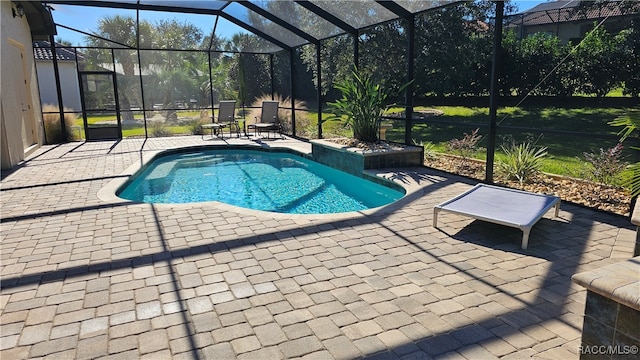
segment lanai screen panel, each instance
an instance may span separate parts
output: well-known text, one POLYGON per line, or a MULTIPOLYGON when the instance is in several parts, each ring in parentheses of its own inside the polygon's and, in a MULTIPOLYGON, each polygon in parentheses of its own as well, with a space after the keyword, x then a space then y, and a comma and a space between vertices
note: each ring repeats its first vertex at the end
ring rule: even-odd
POLYGON ((295 47, 307 43, 307 40, 299 36, 252 10, 251 10, 237 2, 231 2, 223 11, 223 12, 244 23, 285 44, 290 47, 295 47))
MULTIPOLYGON (((353 29, 360 30, 401 17, 374 0, 310 0, 306 1, 283 0, 250 0, 245 2, 239 1, 213 0, 204 1, 196 0, 116 0, 104 1, 54 0, 45 2, 55 8, 78 5, 75 10, 83 17, 91 13, 86 11, 87 6, 100 8, 107 12, 120 11, 129 11, 135 19, 135 10, 148 11, 169 12, 182 15, 189 14, 211 15, 210 23, 204 28, 211 28, 218 18, 218 29, 223 23, 223 18, 229 24, 264 38, 264 43, 254 44, 247 51, 271 53, 325 39, 345 33, 353 29), (318 13, 305 6, 305 2, 324 10, 318 13), (342 21, 348 29, 340 28, 340 24, 333 21, 332 17, 342 21), (257 6, 263 11, 254 11, 257 6)), ((460 1, 461 0, 397 0, 388 2, 389 5, 395 5, 412 13, 418 13, 460 1)), ((73 28, 73 24, 60 24, 73 28)), ((223 50, 212 47, 210 50, 223 50)))
POLYGON ((281 48, 264 39, 257 37, 249 43, 239 43, 238 39, 243 38, 247 38, 251 33, 238 25, 221 16, 216 16, 211 18, 212 26, 214 26, 215 34, 215 39, 210 45, 209 50, 218 52, 238 51, 266 53, 281 51, 281 48))
POLYGON ((324 39, 344 33, 344 30, 333 24, 329 21, 321 17, 292 0, 280 0, 276 1, 262 0, 250 0, 249 2, 257 6, 308 34, 317 39, 324 39))
POLYGON ((396 3, 404 8, 410 12, 417 13, 425 11, 430 9, 447 5, 452 3, 459 2, 459 0, 395 0, 396 3))
POLYGON ((210 45, 210 37, 213 31, 216 16, 208 14, 179 13, 164 11, 154 11, 140 10, 139 17, 141 23, 145 22, 150 24, 156 29, 158 33, 146 42, 141 44, 141 48, 157 49, 198 50, 208 50, 210 45))
POLYGON ((127 8, 111 8, 87 6, 79 6, 63 4, 51 4, 54 21, 57 25, 57 38, 70 41, 73 46, 82 46, 86 45, 95 46, 106 46, 112 48, 135 48, 138 46, 136 33, 137 29, 135 21, 136 17, 136 10, 127 8), (88 34, 104 37, 99 30, 101 25, 107 28, 111 26, 110 22, 114 23, 116 18, 132 19, 133 21, 129 23, 130 32, 117 37, 109 37, 107 43, 96 38, 89 44, 87 40, 92 39, 88 34), (79 26, 75 19, 82 18, 82 23, 93 25, 90 27, 79 26))
POLYGON ((397 18, 398 16, 375 1, 367 0, 310 0, 311 3, 317 6, 355 28, 359 29, 368 27, 397 18))
MULTIPOLYGON (((199 0, 192 1, 188 0, 139 0, 140 5, 145 6, 150 6, 159 8, 164 7, 173 11, 190 12, 202 12, 203 10, 218 11, 225 7, 230 2, 225 0, 209 0, 205 1, 199 0)), ((127 2, 135 4, 138 0, 117 0, 114 2, 127 2)))

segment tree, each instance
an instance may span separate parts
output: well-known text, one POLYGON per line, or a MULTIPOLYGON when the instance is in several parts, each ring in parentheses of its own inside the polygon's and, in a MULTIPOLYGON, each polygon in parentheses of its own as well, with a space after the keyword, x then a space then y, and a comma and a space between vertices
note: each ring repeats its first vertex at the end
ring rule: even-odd
POLYGON ((624 81, 624 87, 623 92, 625 95, 629 95, 637 97, 640 96, 640 19, 634 19, 630 28, 623 31, 619 34, 620 38, 621 50, 623 57, 622 69, 621 70, 624 81))
POLYGON ((322 41, 320 50, 321 64, 320 70, 323 75, 320 84, 318 84, 317 63, 316 47, 312 45, 302 47, 300 55, 303 62, 306 66, 307 70, 312 76, 316 88, 320 88, 323 95, 328 94, 334 87, 334 83, 348 78, 354 62, 353 55, 353 38, 348 35, 342 35, 322 41))
MULTIPOLYGON (((177 100, 187 100, 199 93, 199 85, 203 79, 207 78, 208 66, 204 68, 206 54, 198 51, 188 52, 170 50, 197 49, 202 40, 202 32, 192 24, 181 23, 176 20, 161 20, 154 24, 142 20, 137 27, 135 18, 117 15, 112 17, 105 17, 99 21, 97 34, 86 38, 88 45, 98 48, 88 52, 92 61, 94 68, 99 69, 104 65, 113 62, 121 65, 122 73, 117 76, 120 104, 124 119, 134 119, 130 110, 132 102, 142 103, 137 75, 146 73, 144 81, 147 99, 162 98, 164 107, 173 108, 170 104, 177 100), (141 50, 140 58, 144 60, 138 65, 138 48, 161 50, 141 50), (114 48, 112 57, 108 48, 114 48)), ((170 109, 167 118, 175 118, 175 112, 170 109)))
POLYGON ((249 104, 264 93, 269 93, 270 88, 269 75, 269 65, 267 56, 259 54, 250 54, 251 49, 263 47, 262 40, 257 37, 258 36, 238 33, 233 35, 231 40, 227 45, 227 50, 234 53, 234 66, 230 69, 233 77, 238 80, 235 86, 238 92, 239 101, 244 104, 249 104), (246 80, 250 80, 251 86, 247 85, 246 80))
POLYGON ((154 52, 157 56, 155 63, 157 75, 160 81, 159 88, 163 90, 163 104, 167 108, 166 119, 176 120, 177 116, 175 108, 189 104, 192 97, 196 97, 200 92, 200 85, 208 76, 208 70, 205 53, 196 51, 171 51, 176 50, 196 49, 200 46, 203 36, 201 30, 193 25, 185 22, 181 23, 175 19, 163 20, 157 22, 153 29, 154 47, 168 50, 154 52))
POLYGON ((570 45, 562 45, 557 37, 541 33, 535 34, 520 40, 517 39, 515 32, 507 31, 504 38, 503 45, 506 55, 503 59, 503 81, 502 88, 503 94, 508 95, 514 93, 519 96, 530 95, 557 95, 568 96, 572 95, 575 89, 568 81, 563 81, 564 76, 563 67, 556 68, 570 50, 570 45))
POLYGON ((404 21, 395 21, 374 27, 362 32, 360 39, 361 43, 359 64, 362 71, 371 74, 373 81, 378 82, 385 81, 387 86, 393 89, 397 89, 407 82, 406 73, 407 65, 407 47, 406 24, 404 21))
POLYGON ((572 63, 575 70, 575 77, 579 83, 578 91, 587 94, 594 94, 599 97, 603 97, 615 88, 622 84, 621 77, 621 68, 622 66, 620 48, 620 38, 613 36, 602 27, 594 25, 594 29, 587 33, 585 37, 575 51, 572 63))
POLYGON ((71 42, 72 41, 64 40, 63 39, 59 37, 54 41, 58 44, 64 46, 71 47, 73 46, 71 42))
POLYGON ((488 93, 489 81, 488 77, 491 57, 491 45, 493 40, 485 21, 490 15, 493 7, 489 1, 476 1, 460 3, 429 12, 416 18, 416 32, 420 34, 416 41, 416 51, 417 55, 415 72, 416 76, 416 93, 421 94, 432 94, 440 96, 453 95, 458 96, 470 94, 478 95, 488 93))
MULTIPOLYGON (((125 78, 134 76, 137 62, 137 53, 134 49, 139 45, 144 46, 150 45, 152 24, 142 20, 137 27, 135 18, 116 15, 111 17, 106 17, 100 20, 98 24, 98 30, 95 36, 87 36, 86 40, 89 46, 106 49, 115 47, 123 50, 113 52, 113 60, 110 51, 102 49, 93 49, 87 54, 94 69, 102 69, 103 64, 109 64, 113 62, 121 65, 123 74, 125 78), (137 40, 138 28, 140 31, 141 44, 137 44, 137 40)), ((131 86, 127 86, 130 82, 125 81, 125 83, 118 87, 121 112, 124 120, 133 120, 133 114, 130 110, 132 100, 141 102, 137 91, 131 86)))

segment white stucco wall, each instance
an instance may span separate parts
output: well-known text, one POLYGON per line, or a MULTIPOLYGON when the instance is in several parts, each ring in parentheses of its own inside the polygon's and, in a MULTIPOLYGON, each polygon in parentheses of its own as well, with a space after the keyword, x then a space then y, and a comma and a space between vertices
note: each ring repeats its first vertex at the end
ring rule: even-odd
MULTIPOLYGON (((76 111, 81 111, 81 103, 77 73, 74 61, 58 61, 58 65, 60 78, 60 84, 62 92, 63 107, 76 111)), ((54 70, 52 61, 36 61, 37 72, 40 89, 40 97, 42 105, 49 104, 57 106, 58 101, 54 70)))
POLYGON ((532 26, 528 26, 526 29, 526 35, 531 35, 537 33, 547 33, 552 34, 556 36, 560 39, 562 43, 566 43, 570 40, 576 38, 581 38, 581 24, 567 23, 563 23, 561 24, 552 24, 532 26))
POLYGON ((0 1, 0 37, 1 41, 0 56, 1 67, 0 82, 0 128, 1 134, 0 143, 2 169, 12 168, 25 158, 25 150, 32 151, 43 143, 44 137, 43 133, 42 118, 35 64, 29 25, 26 17, 12 17, 12 9, 13 3, 9 1, 0 1), (23 146, 22 135, 22 122, 23 110, 33 119, 33 129, 35 137, 35 144, 27 149, 23 146), (15 80, 18 75, 26 80, 27 98, 23 109, 23 103, 15 101, 17 92, 15 80), (24 65, 13 60, 18 47, 24 49, 24 65))

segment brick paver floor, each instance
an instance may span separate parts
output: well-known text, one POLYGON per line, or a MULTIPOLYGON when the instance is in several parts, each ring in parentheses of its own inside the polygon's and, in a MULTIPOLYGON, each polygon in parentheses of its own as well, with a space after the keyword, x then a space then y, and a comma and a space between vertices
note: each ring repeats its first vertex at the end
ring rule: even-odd
MULTIPOLYGON (((439 216, 439 230, 432 227, 433 206, 471 187, 472 181, 426 168, 402 169, 380 172, 411 189, 407 196, 395 204, 368 212, 320 216, 279 214, 247 210, 216 203, 165 205, 136 204, 97 196, 102 188, 129 175, 126 170, 155 150, 190 145, 219 144, 226 142, 193 136, 67 144, 41 147, 13 172, 4 175, 1 184, 1 359, 49 358, 254 359, 306 358, 327 359, 386 358, 418 359, 577 358, 586 292, 570 280, 571 275, 631 257, 636 232, 627 219, 563 202, 558 219, 550 212, 533 228, 528 250, 520 249, 521 231, 445 213, 439 216)), ((258 146, 290 146, 309 152, 308 144, 287 140, 257 142, 242 140, 258 146)))

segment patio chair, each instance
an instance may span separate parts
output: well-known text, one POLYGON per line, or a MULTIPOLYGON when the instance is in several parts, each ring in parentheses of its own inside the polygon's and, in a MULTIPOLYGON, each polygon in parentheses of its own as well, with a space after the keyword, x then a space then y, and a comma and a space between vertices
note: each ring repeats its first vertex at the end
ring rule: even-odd
POLYGON ((254 135, 258 136, 257 135, 264 131, 268 132, 267 133, 267 137, 269 138, 269 132, 274 131, 281 135, 281 129, 278 116, 279 101, 263 101, 262 104, 261 113, 260 117, 256 117, 256 122, 247 126, 248 129, 254 129, 254 135))
POLYGON ((238 126, 235 119, 235 108, 236 100, 222 100, 219 104, 218 117, 211 116, 212 122, 211 124, 206 124, 202 125, 203 133, 202 137, 204 138, 204 134, 205 130, 210 129, 211 131, 211 136, 216 135, 222 135, 222 138, 224 138, 223 129, 228 126, 230 135, 231 136, 232 129, 234 126, 239 137, 239 131, 238 126))

